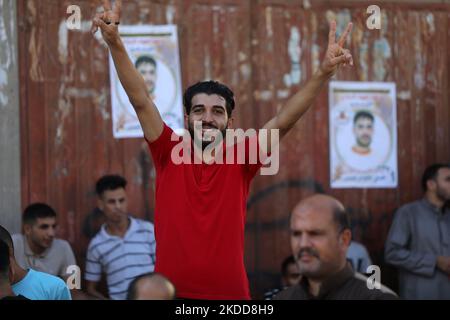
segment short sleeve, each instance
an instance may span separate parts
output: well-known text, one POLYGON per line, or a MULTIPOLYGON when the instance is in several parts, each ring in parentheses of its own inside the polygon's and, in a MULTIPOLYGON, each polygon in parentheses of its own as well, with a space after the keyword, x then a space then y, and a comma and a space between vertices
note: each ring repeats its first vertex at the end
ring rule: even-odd
POLYGON ((270 157, 270 154, 265 155, 261 153, 258 136, 257 134, 252 136, 245 139, 245 154, 246 158, 245 160, 245 164, 247 175, 250 181, 254 177, 260 168, 264 165, 266 160, 270 157))
POLYGON ((63 263, 62 270, 60 270, 60 276, 64 278, 70 275, 71 274, 67 274, 67 269, 69 266, 76 265, 76 260, 74 254, 70 245, 67 241, 63 241, 63 249, 64 259, 63 263))
POLYGON ((91 244, 88 249, 86 260, 86 265, 85 280, 90 281, 98 282, 101 278, 102 270, 101 264, 99 260, 99 256, 97 251, 95 247, 91 244))
POLYGON ((153 159, 154 164, 157 170, 160 170, 168 160, 171 154, 173 147, 180 141, 180 137, 173 132, 173 130, 164 123, 163 131, 159 137, 154 141, 150 142, 146 139, 148 145, 153 159))
POLYGON ((67 285, 63 284, 64 285, 61 285, 58 295, 57 300, 72 300, 72 299, 69 288, 68 289, 67 285))

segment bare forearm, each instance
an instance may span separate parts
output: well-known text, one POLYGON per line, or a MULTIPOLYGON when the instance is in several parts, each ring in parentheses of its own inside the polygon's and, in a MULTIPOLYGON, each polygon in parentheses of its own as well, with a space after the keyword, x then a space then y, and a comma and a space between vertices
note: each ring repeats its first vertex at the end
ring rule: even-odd
POLYGON ((293 127, 295 124, 310 107, 320 92, 323 86, 331 76, 331 75, 324 73, 319 69, 300 91, 299 91, 287 101, 286 105, 281 109, 276 118, 277 120, 277 127, 282 130, 287 130, 293 127))
POLYGON ((121 39, 119 38, 114 43, 109 45, 110 50, 118 76, 120 81, 128 96, 130 101, 134 107, 144 106, 150 98, 143 78, 134 66, 128 55, 121 39))

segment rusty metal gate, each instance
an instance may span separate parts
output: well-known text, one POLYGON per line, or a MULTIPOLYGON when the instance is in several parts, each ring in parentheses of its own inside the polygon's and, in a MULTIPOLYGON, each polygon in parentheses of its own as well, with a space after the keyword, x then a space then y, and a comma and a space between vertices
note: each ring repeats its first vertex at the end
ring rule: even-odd
MULTIPOLYGON (((184 87, 199 80, 213 78, 229 84, 237 94, 236 126, 246 128, 259 128, 281 107, 288 97, 301 87, 318 66, 326 48, 329 18, 336 18, 341 26, 351 19, 354 23, 350 47, 355 60, 355 68, 341 70, 335 79, 358 81, 389 81, 397 83, 399 188, 394 190, 380 189, 334 190, 329 185, 328 116, 328 95, 325 87, 314 106, 284 140, 281 147, 280 172, 275 176, 258 176, 254 182, 248 204, 246 240, 246 264, 254 297, 259 298, 265 290, 277 284, 280 263, 290 252, 287 228, 289 212, 301 198, 316 192, 327 192, 340 199, 349 208, 355 228, 355 237, 367 246, 375 262, 383 266, 382 255, 384 243, 394 210, 402 204, 421 196, 419 182, 423 169, 432 162, 450 160, 450 139, 449 72, 450 56, 449 5, 419 1, 408 2, 392 1, 379 2, 383 15, 382 30, 367 30, 367 1, 215 0, 135 0, 124 1, 123 24, 157 24, 174 23, 178 25, 184 87), (288 83, 282 79, 293 69, 288 52, 288 41, 293 28, 299 29, 301 54, 301 81, 288 83)), ((21 126, 22 206, 34 201, 45 201, 55 207, 59 213, 60 235, 71 243, 82 266, 90 234, 89 222, 96 204, 94 185, 97 178, 106 173, 120 173, 128 179, 129 208, 136 216, 153 220, 155 172, 145 142, 141 139, 115 140, 112 135, 109 85, 108 52, 89 32, 91 16, 95 10, 94 1, 18 0, 21 126), (80 5, 83 17, 82 30, 69 31, 65 28, 66 10, 70 4, 80 5)), ((391 272, 383 280, 393 287, 391 272)))

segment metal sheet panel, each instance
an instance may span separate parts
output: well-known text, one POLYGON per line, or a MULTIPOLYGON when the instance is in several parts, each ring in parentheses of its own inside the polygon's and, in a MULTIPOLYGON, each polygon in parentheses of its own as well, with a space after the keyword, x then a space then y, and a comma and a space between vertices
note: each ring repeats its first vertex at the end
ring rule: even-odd
MULTIPOLYGON (((286 99, 305 84, 319 64, 326 48, 329 18, 335 17, 342 22, 350 18, 356 24, 349 44, 355 60, 355 68, 341 70, 336 80, 391 81, 398 83, 398 136, 399 188, 395 190, 331 190, 329 186, 328 117, 328 99, 326 86, 312 108, 281 143, 280 172, 275 176, 258 176, 254 181, 248 207, 246 242, 246 263, 254 295, 258 297, 277 282, 280 263, 289 253, 288 215, 299 200, 315 192, 329 193, 341 200, 348 208, 355 226, 355 238, 367 245, 375 263, 382 264, 382 251, 394 209, 421 196, 419 181, 423 170, 429 163, 450 160, 449 53, 449 5, 423 1, 405 2, 391 1, 381 5, 385 11, 382 30, 367 30, 366 1, 336 1, 240 0, 140 1, 125 1, 123 23, 176 23, 179 28, 183 82, 184 87, 200 80, 217 79, 230 85, 236 94, 237 108, 234 116, 236 128, 259 128, 281 108, 286 99), (299 31, 300 62, 301 78, 296 78, 288 47, 295 28, 299 31)), ((63 25, 69 1, 21 0, 18 4, 19 16, 22 180, 22 206, 34 201, 46 201, 57 209, 60 216, 60 235, 70 241, 80 259, 84 256, 88 239, 82 232, 83 223, 96 204, 94 182, 104 173, 120 173, 128 178, 130 211, 140 217, 152 220, 154 213, 154 169, 145 142, 138 139, 114 140, 112 136, 107 51, 101 42, 89 34, 89 18, 95 10, 91 1, 78 1, 83 13, 82 30, 66 32, 63 25)))

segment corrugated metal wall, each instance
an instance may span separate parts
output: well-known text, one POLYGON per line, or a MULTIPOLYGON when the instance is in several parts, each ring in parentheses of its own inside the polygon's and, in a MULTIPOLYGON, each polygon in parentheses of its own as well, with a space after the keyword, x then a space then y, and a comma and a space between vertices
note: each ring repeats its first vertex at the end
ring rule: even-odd
MULTIPOLYGON (((379 4, 384 12, 382 30, 367 30, 366 1, 211 0, 124 1, 123 24, 178 24, 184 87, 199 80, 213 78, 229 84, 237 95, 236 125, 245 128, 262 126, 311 75, 319 63, 326 48, 329 20, 334 17, 338 20, 340 31, 350 19, 355 23, 350 48, 355 58, 355 68, 341 70, 336 80, 389 81, 397 82, 399 189, 329 190, 328 120, 327 93, 326 87, 313 107, 281 144, 281 170, 277 176, 256 177, 248 205, 248 221, 246 239, 246 261, 254 296, 259 298, 264 290, 276 283, 280 263, 290 252, 287 229, 289 212, 301 198, 315 192, 327 192, 342 200, 349 209, 355 226, 355 237, 367 246, 375 262, 381 264, 384 241, 395 209, 402 204, 421 196, 419 182, 422 171, 428 164, 438 161, 450 161, 450 143, 449 68, 450 58, 449 5, 416 1, 412 4, 393 2, 379 4), (294 27, 299 29, 301 40, 301 82, 283 80, 292 68, 288 52, 288 41, 294 27)), ((122 173, 129 181, 130 211, 143 218, 153 219, 154 197, 154 170, 144 141, 139 139, 114 140, 112 136, 107 50, 89 32, 91 16, 95 10, 92 1, 76 1, 83 11, 82 31, 69 31, 65 28, 66 10, 75 1, 39 0, 18 0, 20 65, 22 200, 23 206, 33 201, 46 201, 56 208, 60 215, 60 235, 70 241, 81 260, 89 240, 82 232, 83 222, 95 206, 94 182, 104 173, 122 173)), ((392 281, 392 272, 387 268, 381 280, 392 281)))

